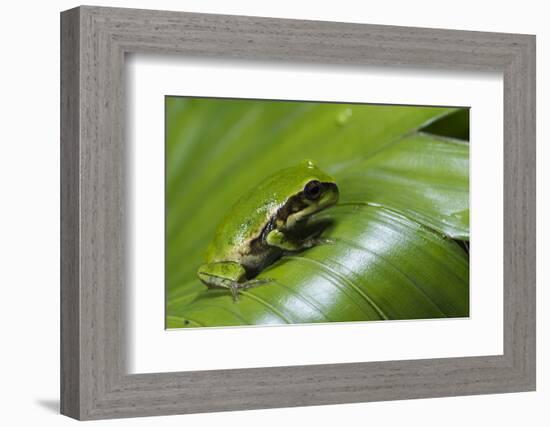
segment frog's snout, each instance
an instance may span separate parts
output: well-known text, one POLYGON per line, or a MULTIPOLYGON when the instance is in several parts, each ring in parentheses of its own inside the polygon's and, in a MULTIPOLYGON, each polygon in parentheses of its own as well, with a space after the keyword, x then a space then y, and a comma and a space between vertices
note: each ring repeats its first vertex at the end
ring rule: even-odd
POLYGON ((338 186, 334 183, 324 183, 325 189, 325 190, 321 203, 325 207, 333 205, 337 203, 339 199, 339 191, 338 186))

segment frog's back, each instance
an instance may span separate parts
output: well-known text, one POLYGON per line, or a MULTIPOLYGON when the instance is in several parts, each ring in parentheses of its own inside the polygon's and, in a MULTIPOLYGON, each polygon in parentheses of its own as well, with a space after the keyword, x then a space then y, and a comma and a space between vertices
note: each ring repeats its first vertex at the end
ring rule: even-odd
POLYGON ((207 251, 207 262, 212 262, 230 260, 238 261, 239 258, 248 247, 250 242, 261 235, 263 229, 270 219, 285 202, 286 196, 281 194, 271 185, 275 174, 241 196, 224 217, 216 230, 214 238, 207 251))

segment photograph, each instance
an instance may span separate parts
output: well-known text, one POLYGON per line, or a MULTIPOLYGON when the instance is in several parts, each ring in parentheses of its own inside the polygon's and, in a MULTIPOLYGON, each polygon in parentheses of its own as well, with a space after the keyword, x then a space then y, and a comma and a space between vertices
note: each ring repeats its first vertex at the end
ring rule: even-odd
POLYGON ((279 325, 421 319, 464 318, 470 317, 470 227, 469 158, 470 108, 463 106, 399 105, 312 101, 194 97, 169 95, 165 97, 165 321, 166 329, 279 325))

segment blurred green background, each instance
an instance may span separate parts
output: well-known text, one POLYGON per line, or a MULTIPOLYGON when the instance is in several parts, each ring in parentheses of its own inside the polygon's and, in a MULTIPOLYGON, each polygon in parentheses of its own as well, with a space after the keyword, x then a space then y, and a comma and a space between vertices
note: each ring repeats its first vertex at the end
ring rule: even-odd
POLYGON ((469 109, 450 108, 204 98, 166 97, 166 327, 171 328, 431 318, 469 316, 469 109), (336 242, 284 257, 259 275, 275 281, 243 292, 238 303, 233 302, 229 291, 207 289, 195 276, 219 221, 238 197, 274 171, 311 158, 322 169, 336 177, 340 190, 340 201, 337 206, 319 213, 312 221, 330 221, 332 225, 322 235, 336 242))

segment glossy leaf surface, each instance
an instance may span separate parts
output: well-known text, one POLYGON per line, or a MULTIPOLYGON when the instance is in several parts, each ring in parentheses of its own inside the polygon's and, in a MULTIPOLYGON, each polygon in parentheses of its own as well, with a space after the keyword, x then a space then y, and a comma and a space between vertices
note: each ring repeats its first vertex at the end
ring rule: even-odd
POLYGON ((426 124, 434 125, 438 119, 453 116, 454 109, 362 105, 175 98, 167 98, 167 217, 166 232, 167 327, 220 326, 255 324, 427 318, 464 316, 468 314, 468 253, 451 238, 468 240, 468 145, 464 142, 417 133, 426 124), (196 278, 196 271, 218 223, 230 204, 272 171, 297 163, 304 159, 313 159, 318 165, 336 176, 341 192, 339 205, 318 215, 314 222, 327 225, 322 235, 333 240, 332 244, 318 246, 283 258, 260 274, 274 281, 243 292, 239 302, 234 304, 228 291, 209 290, 196 278))

